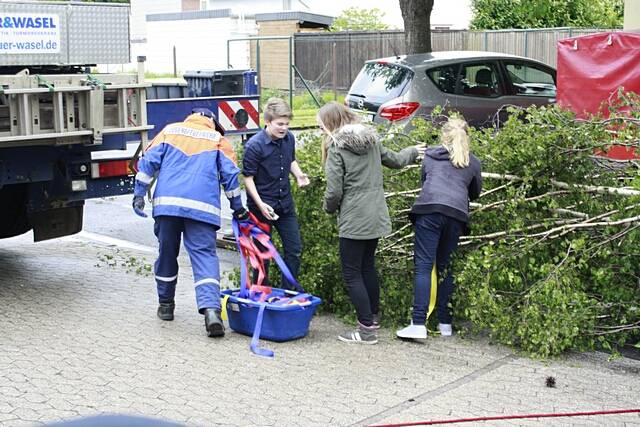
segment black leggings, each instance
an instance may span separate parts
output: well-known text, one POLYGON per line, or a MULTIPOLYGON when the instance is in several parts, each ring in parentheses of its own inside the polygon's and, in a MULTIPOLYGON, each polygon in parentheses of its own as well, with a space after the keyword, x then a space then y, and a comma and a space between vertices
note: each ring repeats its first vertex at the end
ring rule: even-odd
POLYGON ((375 253, 379 239, 363 240, 357 240, 345 238, 339 238, 339 245, 340 255, 343 276, 349 296, 356 310, 356 314, 359 322, 366 326, 371 326, 373 322, 372 314, 377 314, 379 310, 379 305, 380 291, 377 273, 375 266, 375 253))

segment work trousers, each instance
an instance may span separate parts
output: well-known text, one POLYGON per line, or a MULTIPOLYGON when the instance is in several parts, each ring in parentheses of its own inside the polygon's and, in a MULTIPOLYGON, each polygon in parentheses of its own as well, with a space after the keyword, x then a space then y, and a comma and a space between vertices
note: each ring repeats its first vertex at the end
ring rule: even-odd
POLYGON ((155 220, 154 232, 159 242, 159 255, 155 263, 155 276, 157 287, 157 291, 160 303, 174 302, 175 292, 178 274, 178 258, 182 236, 184 236, 184 245, 191 259, 198 312, 203 313, 206 308, 220 309, 220 285, 219 260, 216 253, 216 227, 211 224, 182 217, 166 216, 157 216, 155 220))
POLYGON ((451 265, 451 256, 457 247, 460 236, 465 226, 463 222, 439 213, 416 214, 414 259, 415 267, 414 302, 412 318, 414 324, 423 325, 426 321, 430 300, 432 271, 434 262, 436 263, 437 275, 439 282, 437 290, 436 311, 439 322, 445 324, 451 324, 452 316, 449 305, 454 288, 454 283, 451 265))
POLYGON ((373 314, 377 314, 379 310, 380 288, 375 263, 375 253, 379 239, 361 240, 339 238, 339 251, 342 269, 342 273, 348 294, 355 308, 358 321, 365 326, 371 326, 373 322, 373 314))

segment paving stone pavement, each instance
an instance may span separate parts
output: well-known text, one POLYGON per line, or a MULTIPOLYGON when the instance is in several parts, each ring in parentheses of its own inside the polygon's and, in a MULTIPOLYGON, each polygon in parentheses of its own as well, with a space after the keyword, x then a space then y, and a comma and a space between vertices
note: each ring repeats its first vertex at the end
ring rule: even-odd
MULTIPOLYGON (((536 361, 515 355, 511 350, 479 339, 431 338, 424 343, 405 342, 394 339, 392 330, 382 329, 378 346, 363 346, 341 343, 335 337, 348 326, 328 315, 315 316, 307 338, 285 343, 261 343, 277 353, 273 361, 250 354, 248 337, 230 332, 221 341, 208 338, 196 309, 189 263, 182 254, 175 322, 163 322, 156 318, 155 286, 144 266, 153 263, 154 253, 113 247, 74 237, 35 243, 26 236, 0 241, 0 426, 32 426, 99 414, 130 414, 169 420, 191 426, 228 425, 285 426, 364 425, 514 414, 590 411, 640 408, 640 362, 627 359, 609 360, 601 353, 575 354, 553 361, 536 361), (545 387, 548 375, 556 378, 556 388, 545 387)), ((463 425, 640 426, 638 413, 604 416, 495 421, 463 425)), ((220 251, 224 270, 229 271, 238 260, 233 252, 220 251)))

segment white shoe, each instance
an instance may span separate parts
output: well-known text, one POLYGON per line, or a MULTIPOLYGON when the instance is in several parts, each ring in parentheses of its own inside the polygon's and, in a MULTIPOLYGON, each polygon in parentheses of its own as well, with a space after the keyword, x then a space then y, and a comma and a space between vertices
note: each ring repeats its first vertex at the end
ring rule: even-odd
POLYGON ((441 336, 445 337, 449 337, 452 336, 452 325, 450 324, 445 324, 439 323, 438 325, 438 329, 440 332, 441 336))
POLYGON ((404 328, 397 331, 396 335, 401 338, 422 339, 427 339, 427 330, 425 325, 414 325, 412 322, 410 325, 404 328))

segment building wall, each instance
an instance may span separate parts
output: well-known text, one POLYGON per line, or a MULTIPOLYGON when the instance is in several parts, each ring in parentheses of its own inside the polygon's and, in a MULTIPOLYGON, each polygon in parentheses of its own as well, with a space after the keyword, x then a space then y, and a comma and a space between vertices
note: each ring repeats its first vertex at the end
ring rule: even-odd
POLYGON ((165 13, 180 11, 182 4, 182 0, 130 0, 130 22, 131 58, 129 64, 103 64, 98 66, 99 72, 124 72, 135 71, 137 68, 137 56, 146 56, 147 29, 146 14, 165 13))
POLYGON ((640 31, 640 1, 636 0, 625 0, 624 17, 624 30, 633 31, 640 31))
POLYGON ((182 0, 130 0, 130 7, 131 14, 130 19, 130 35, 132 40, 142 39, 146 38, 146 15, 149 14, 177 12, 181 11, 182 0))
POLYGON ((200 10, 200 6, 201 6, 200 0, 182 0, 181 9, 181 11, 195 11, 200 10))
MULTIPOLYGON (((259 77, 261 87, 282 90, 289 90, 289 42, 286 38, 282 40, 268 40, 260 41, 260 73, 259 77)), ((290 36, 299 31, 299 26, 298 21, 269 21, 269 22, 258 22, 258 36, 290 36)), ((256 55, 256 42, 251 42, 251 67, 257 70, 256 55)))
MULTIPOLYGON (((183 12, 183 8, 201 4, 199 0, 130 0, 130 11, 131 62, 124 64, 101 64, 97 67, 100 72, 131 72, 137 69, 136 57, 146 56, 145 70, 157 74, 172 74, 174 70, 173 47, 176 46, 176 61, 178 76, 189 70, 210 68, 217 69, 227 69, 226 39, 248 37, 257 33, 257 28, 254 20, 242 17, 177 20, 153 21, 146 21, 147 15, 183 12)), ((249 68, 249 49, 248 42, 232 42, 231 63, 236 68, 249 68)))
MULTIPOLYGON (((256 22, 248 20, 244 22, 244 27, 234 18, 210 18, 208 19, 198 19, 155 21, 147 22, 148 41, 146 45, 147 59, 146 70, 157 73, 172 73, 174 69, 173 50, 175 46, 176 53, 176 65, 178 76, 189 70, 200 70, 204 69, 219 70, 227 68, 227 38, 241 38, 251 36, 256 22)), ((236 69, 249 68, 249 58, 248 43, 232 43, 230 59, 236 69)))

